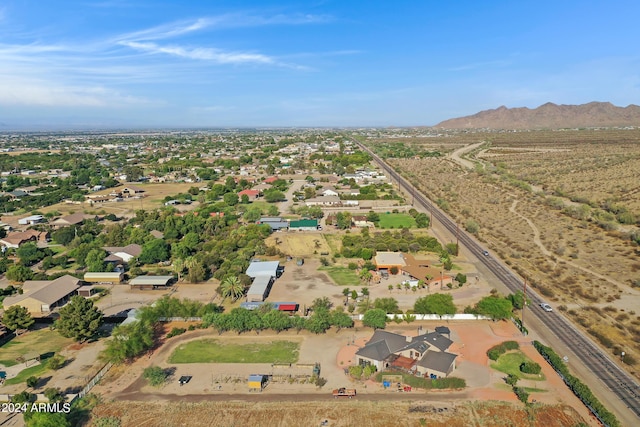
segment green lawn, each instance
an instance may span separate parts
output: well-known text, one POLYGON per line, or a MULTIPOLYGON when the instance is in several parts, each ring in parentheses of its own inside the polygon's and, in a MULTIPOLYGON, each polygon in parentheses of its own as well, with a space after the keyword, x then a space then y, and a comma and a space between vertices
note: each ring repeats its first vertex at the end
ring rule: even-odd
POLYGON ((11 366, 17 364, 16 359, 27 354, 37 354, 42 355, 48 353, 57 353, 64 348, 74 342, 73 339, 63 337, 58 333, 45 328, 40 330, 30 331, 15 338, 0 347, 0 363, 6 366, 11 366))
POLYGON ((408 228, 415 228, 416 226, 415 219, 408 214, 400 213, 381 213, 379 216, 380 220, 378 226, 380 228, 399 228, 403 227, 408 228))
POLYGON ((13 385, 18 384, 25 383, 28 378, 32 376, 39 377, 48 370, 45 360, 41 364, 35 365, 25 369, 21 371, 14 377, 6 380, 5 383, 7 385, 13 385))
POLYGON ((519 368, 523 362, 533 362, 524 353, 519 350, 514 351, 511 351, 500 356, 496 362, 491 363, 491 367, 506 374, 512 374, 516 375, 520 378, 539 381, 546 380, 543 374, 538 375, 534 374, 526 374, 521 372, 519 368))
POLYGON ((297 362, 299 355, 299 343, 288 341, 274 341, 270 343, 226 344, 222 344, 213 339, 203 339, 189 342, 179 346, 169 358, 169 363, 293 363, 297 362))
POLYGON ((345 287, 361 284, 358 276, 353 269, 351 270, 345 267, 335 266, 324 266, 317 269, 321 271, 325 271, 330 277, 338 286, 345 287))

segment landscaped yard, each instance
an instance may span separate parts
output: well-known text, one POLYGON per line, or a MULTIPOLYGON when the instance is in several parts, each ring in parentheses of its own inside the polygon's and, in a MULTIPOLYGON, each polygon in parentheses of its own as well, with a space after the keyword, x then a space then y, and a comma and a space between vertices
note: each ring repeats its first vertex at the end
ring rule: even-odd
POLYGON ((33 366, 27 368, 19 372, 15 377, 7 379, 5 382, 6 385, 13 385, 18 384, 25 383, 28 378, 32 376, 41 377, 43 373, 49 369, 47 366, 45 359, 43 362, 33 366))
POLYGON ((30 331, 13 339, 0 347, 0 364, 8 367, 18 363, 17 359, 28 354, 31 355, 35 354, 42 355, 49 353, 57 353, 62 349, 74 342, 73 339, 63 337, 58 333, 45 328, 40 330, 30 331))
POLYGON ((379 216, 380 219, 378 224, 378 228, 399 228, 403 227, 408 228, 415 228, 416 224, 415 220, 411 215, 402 213, 381 213, 379 216))
POLYGON ((222 343, 214 339, 205 339, 188 342, 179 346, 169 358, 169 363, 294 363, 298 361, 300 343, 288 341, 277 341, 261 343, 236 344, 222 343))
POLYGON ((320 267, 319 270, 321 271, 325 271, 338 286, 344 287, 356 285, 360 285, 360 280, 356 272, 345 267, 335 266, 327 266, 325 267, 320 267))
POLYGON ((540 381, 545 380, 544 374, 526 374, 520 371, 520 365, 525 362, 533 362, 525 354, 518 350, 515 351, 511 351, 500 356, 497 361, 492 363, 490 367, 506 374, 513 374, 523 379, 526 379, 540 381))

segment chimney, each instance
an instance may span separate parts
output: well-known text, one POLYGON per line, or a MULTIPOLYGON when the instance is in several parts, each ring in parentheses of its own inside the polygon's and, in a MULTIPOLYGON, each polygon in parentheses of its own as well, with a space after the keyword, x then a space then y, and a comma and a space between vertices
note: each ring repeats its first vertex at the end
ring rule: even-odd
POLYGON ((410 336, 406 336, 406 342, 408 343, 412 342, 412 337, 410 336))

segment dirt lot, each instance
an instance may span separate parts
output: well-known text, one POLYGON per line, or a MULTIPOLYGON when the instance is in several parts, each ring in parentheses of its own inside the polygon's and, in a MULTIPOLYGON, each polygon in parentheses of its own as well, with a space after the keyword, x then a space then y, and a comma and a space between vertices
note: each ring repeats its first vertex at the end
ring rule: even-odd
POLYGON ((581 421, 580 416, 570 407, 563 405, 537 405, 528 411, 516 405, 500 402, 445 403, 431 400, 419 401, 333 401, 330 397, 327 401, 307 402, 268 401, 264 402, 212 402, 169 404, 145 402, 111 402, 100 405, 93 412, 94 420, 104 417, 119 417, 123 426, 175 426, 179 425, 200 426, 319 426, 361 426, 365 427, 390 426, 415 426, 454 427, 507 425, 517 427, 542 426, 546 427, 575 426, 581 421))
POLYGON ((522 276, 557 309, 564 311, 580 327, 592 334, 606 350, 618 356, 622 350, 629 356, 626 362, 636 376, 640 378, 640 317, 636 311, 640 304, 638 248, 633 245, 626 234, 637 229, 633 224, 618 225, 618 231, 606 230, 597 223, 611 223, 611 212, 603 212, 607 206, 617 206, 635 214, 640 214, 637 177, 640 173, 640 131, 538 132, 510 134, 467 134, 450 138, 452 149, 464 144, 486 142, 467 155, 467 159, 475 162, 479 170, 469 170, 447 158, 391 161, 401 172, 410 176, 424 194, 441 205, 461 225, 472 219, 481 226, 477 237, 522 276))

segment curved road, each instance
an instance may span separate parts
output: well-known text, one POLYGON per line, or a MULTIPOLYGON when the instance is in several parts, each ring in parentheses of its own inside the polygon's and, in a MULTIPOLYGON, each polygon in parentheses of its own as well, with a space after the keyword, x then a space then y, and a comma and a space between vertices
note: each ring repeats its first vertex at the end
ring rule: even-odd
MULTIPOLYGON (((630 375, 619 367, 586 336, 578 330, 563 316, 555 312, 548 313, 541 310, 530 310, 546 328, 559 338, 578 357, 585 367, 622 401, 627 408, 631 410, 636 417, 640 418, 640 386, 630 375)), ((367 147, 358 142, 359 146, 365 151, 369 153, 391 178, 397 182, 405 191, 413 196, 415 203, 432 213, 433 217, 439 222, 451 233, 458 236, 460 245, 464 246, 476 257, 512 292, 522 291, 522 280, 506 267, 497 259, 489 255, 484 255, 485 249, 466 232, 458 228, 457 224, 406 181, 406 180, 367 147)), ((536 292, 528 289, 527 295, 533 303, 533 307, 537 307, 543 301, 536 292)), ((636 420, 635 425, 640 425, 640 420, 636 420)))

